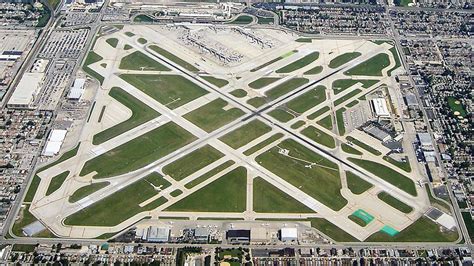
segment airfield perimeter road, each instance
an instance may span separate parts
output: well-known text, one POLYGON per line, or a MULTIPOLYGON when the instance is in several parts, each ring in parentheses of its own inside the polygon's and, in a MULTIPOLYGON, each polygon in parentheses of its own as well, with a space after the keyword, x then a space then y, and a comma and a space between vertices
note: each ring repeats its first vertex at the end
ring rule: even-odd
MULTIPOLYGON (((251 112, 252 113, 241 119, 244 121, 256 116, 258 116, 270 123, 278 127, 282 130, 293 136, 306 145, 310 146, 329 157, 336 160, 345 165, 349 168, 354 170, 358 173, 364 175, 352 166, 313 144, 306 139, 295 134, 285 126, 282 126, 267 117, 261 115, 262 111, 267 110, 275 106, 279 103, 284 101, 293 95, 303 92, 322 80, 336 73, 336 72, 329 74, 317 81, 315 81, 293 93, 265 106, 260 110, 255 111, 245 106, 245 105, 218 91, 223 97, 235 104, 251 112)), ((399 246, 404 247, 410 246, 417 247, 456 247, 460 245, 439 244, 413 243, 408 244, 390 243, 381 245, 377 243, 373 243, 369 244, 365 243, 351 243, 350 246, 375 246, 386 247, 388 246, 395 247, 399 246)), ((57 243, 59 239, 52 239, 31 238, 27 239, 22 238, 18 239, 9 239, 4 242, 11 243, 34 243, 39 241, 43 243, 57 243)), ((183 71, 183 73, 196 82, 208 89, 217 90, 202 82, 192 74, 188 73, 187 71, 183 71)), ((104 242, 100 240, 91 241, 80 239, 68 239, 60 242, 75 243, 91 243, 104 242)), ((96 28, 90 32, 93 37, 100 26, 109 23, 98 23, 92 27, 96 28)), ((353 38, 353 36, 333 36, 336 38, 344 39, 353 38)), ((14 217, 15 217, 21 202, 16 203, 17 207, 14 217)), ((334 38, 331 36, 324 36, 324 38, 334 38)), ((367 37, 355 37, 358 39, 363 39, 367 37)), ((90 44, 93 38, 89 38, 89 46, 90 44)), ((174 67, 180 69, 179 66, 174 65, 174 67)), ((6 228, 11 227, 7 224, 6 228)), ((12 223, 13 219, 8 222, 12 223)), ((398 38, 396 42, 398 46, 398 38)), ((171 244, 169 246, 177 246, 171 244)), ((50 23, 51 23, 55 20, 53 19, 50 23)), ((85 54, 88 51, 84 51, 85 54)), ((40 46, 38 45, 36 49, 40 46)))

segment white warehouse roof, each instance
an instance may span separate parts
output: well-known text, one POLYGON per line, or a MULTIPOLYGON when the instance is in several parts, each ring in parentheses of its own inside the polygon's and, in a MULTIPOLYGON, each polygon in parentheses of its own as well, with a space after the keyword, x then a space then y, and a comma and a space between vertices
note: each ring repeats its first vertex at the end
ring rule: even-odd
POLYGON ((48 156, 53 156, 59 153, 60 148, 67 133, 67 130, 52 130, 50 136, 43 152, 43 155, 48 156))
POLYGON ((390 113, 387 107, 387 106, 386 102, 384 98, 376 98, 372 99, 372 104, 376 115, 382 117, 389 117, 390 115, 390 113))
POLYGON ((281 231, 281 240, 285 241, 286 240, 296 240, 297 238, 297 228, 282 228, 281 231))
POLYGON ((28 108, 35 98, 40 89, 42 80, 44 76, 44 73, 25 73, 16 87, 11 97, 8 102, 8 107, 15 107, 28 108))
POLYGON ((84 85, 86 80, 84 79, 75 79, 74 83, 68 95, 68 99, 78 100, 81 98, 84 91, 84 85))

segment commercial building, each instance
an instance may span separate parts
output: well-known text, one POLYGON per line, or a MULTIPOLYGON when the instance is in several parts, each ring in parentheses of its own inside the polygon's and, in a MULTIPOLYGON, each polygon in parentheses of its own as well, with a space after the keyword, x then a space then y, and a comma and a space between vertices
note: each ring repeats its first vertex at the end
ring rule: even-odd
POLYGON ((421 148, 426 151, 430 151, 434 150, 434 147, 433 147, 431 135, 429 133, 425 132, 426 133, 418 133, 417 135, 420 142, 421 148))
POLYGON ((68 96, 67 96, 69 100, 80 100, 84 92, 85 88, 85 81, 87 80, 80 78, 77 79, 76 78, 69 92, 68 96))
POLYGON ((250 230, 241 229, 239 230, 228 230, 226 233, 226 238, 229 243, 234 244, 244 244, 249 243, 251 238, 251 234, 250 230))
POLYGON ((207 243, 209 239, 209 230, 206 228, 196 228, 194 231, 194 241, 203 243, 207 243))
POLYGON ((256 227, 251 229, 251 238, 253 243, 263 243, 268 242, 269 238, 269 233, 266 227, 256 227))
POLYGON ((292 241, 296 241, 298 238, 297 228, 282 228, 280 231, 280 237, 281 241, 288 242, 292 241))
POLYGON ((365 133, 366 132, 377 139, 382 142, 384 142, 388 141, 392 139, 391 135, 384 131, 378 127, 374 125, 371 125, 364 128, 365 133))
POLYGON ((29 109, 39 91, 42 85, 44 73, 25 73, 16 87, 12 95, 7 104, 9 108, 25 109, 29 109))
POLYGON ((44 156, 53 156, 58 154, 60 150, 62 144, 67 133, 67 130, 59 130, 55 129, 57 130, 52 130, 49 137, 43 153, 44 156))
POLYGON ((147 233, 147 241, 150 242, 168 242, 170 234, 170 230, 169 228, 161 227, 150 226, 147 233))
POLYGON ((371 100, 371 105, 374 113, 376 117, 388 118, 390 117, 390 113, 387 106, 386 101, 384 98, 375 98, 371 100))

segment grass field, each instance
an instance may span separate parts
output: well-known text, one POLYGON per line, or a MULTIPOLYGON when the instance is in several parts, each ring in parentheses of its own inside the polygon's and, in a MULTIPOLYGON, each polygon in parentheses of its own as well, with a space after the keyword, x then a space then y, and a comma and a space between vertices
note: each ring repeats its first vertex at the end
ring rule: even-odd
POLYGON ((329 64, 327 65, 331 68, 336 68, 341 66, 348 62, 353 60, 358 57, 362 55, 361 54, 360 52, 349 52, 340 55, 331 60, 329 64))
POLYGON ((296 42, 305 43, 310 43, 312 42, 312 38, 299 38, 295 40, 296 42))
POLYGON ((230 94, 238 98, 243 98, 243 97, 247 96, 247 92, 245 90, 241 89, 236 89, 232 91, 231 90, 230 94))
POLYGON ((254 72, 259 70, 272 64, 284 58, 282 57, 278 57, 276 58, 275 58, 261 65, 250 70, 250 72, 254 72))
POLYGON ((124 50, 129 50, 133 48, 133 47, 127 44, 124 45, 124 50))
POLYGON ((314 88, 293 99, 286 103, 286 106, 290 109, 300 114, 325 101, 326 99, 326 94, 325 87, 321 85, 319 85, 314 88))
POLYGON ((286 123, 296 117, 282 108, 278 108, 273 110, 268 113, 270 116, 283 123, 286 123))
POLYGON ((252 22, 253 22, 253 17, 246 15, 241 15, 237 17, 237 18, 227 24, 236 24, 243 25, 248 24, 252 22))
POLYGON ((321 119, 322 120, 317 121, 317 124, 320 125, 329 130, 332 130, 333 128, 333 126, 332 115, 330 114, 321 119))
POLYGON ((465 117, 467 116, 467 113, 464 107, 460 101, 460 100, 457 99, 453 97, 447 97, 447 99, 448 105, 452 112, 459 112, 460 116, 465 117))
POLYGON ((94 135, 92 142, 94 145, 98 145, 117 136, 130 130, 159 116, 160 114, 137 99, 122 89, 117 87, 113 87, 108 94, 115 99, 131 111, 132 113, 131 117, 125 121, 111 127, 94 135))
POLYGON ((388 162, 407 172, 411 172, 412 169, 411 168, 410 163, 407 156, 405 156, 405 161, 398 161, 388 156, 384 156, 383 159, 388 162))
POLYGON ((298 52, 296 51, 298 50, 294 50, 289 52, 283 55, 273 59, 261 65, 250 70, 250 72, 254 72, 266 67, 276 62, 292 55, 298 52))
POLYGON ((377 196, 378 198, 394 208, 404 213, 409 213, 413 211, 413 208, 410 206, 402 202, 396 198, 385 192, 380 192, 377 196))
POLYGON ((356 145, 373 154, 379 156, 383 154, 381 152, 366 144, 352 137, 348 136, 347 135, 346 139, 355 145, 356 145))
POLYGON ((79 175, 83 176, 94 171, 98 171, 94 178, 104 178, 122 174, 138 169, 188 144, 197 138, 173 122, 169 122, 113 149, 86 162, 79 175))
POLYGON ((208 91, 204 89, 180 75, 172 75, 136 74, 122 74, 120 77, 138 89, 142 91, 162 104, 166 105, 169 109, 174 109, 202 96, 208 93, 208 91))
POLYGON ((353 193, 357 195, 364 193, 364 192, 373 187, 374 186, 370 183, 361 178, 357 175, 349 171, 346 171, 346 176, 348 187, 351 191, 353 193))
POLYGON ((388 55, 384 53, 380 53, 372 57, 364 62, 346 71, 344 74, 349 75, 375 76, 382 76, 382 70, 388 66, 389 66, 390 62, 388 55))
POLYGON ((24 202, 30 202, 33 200, 36 193, 38 187, 41 181, 41 179, 39 176, 35 175, 34 175, 32 180, 29 186, 24 199, 24 202))
POLYGON ((343 117, 343 113, 347 110, 344 107, 339 109, 336 112, 336 122, 338 129, 339 135, 342 136, 345 134, 345 126, 343 117))
POLYGON ((281 133, 277 133, 264 140, 252 147, 245 151, 244 150, 244 155, 248 156, 260 150, 274 142, 283 137, 283 134, 281 133))
POLYGON ((256 108, 258 108, 266 103, 268 101, 263 97, 255 97, 250 99, 246 102, 256 108))
POLYGON ((253 211, 261 213, 314 213, 314 211, 292 197, 285 193, 280 190, 260 177, 256 177, 253 181, 253 211))
POLYGON ((151 184, 158 187, 165 188, 171 184, 162 177, 162 176, 156 173, 153 173, 138 181, 83 209, 67 217, 63 222, 67 225, 100 226, 114 226, 141 212, 152 210, 166 202, 165 198, 161 197, 141 208, 139 204, 154 196, 159 193, 151 184))
POLYGON ((152 45, 148 47, 151 49, 169 60, 182 67, 189 71, 194 72, 198 72, 199 70, 198 68, 176 56, 168 51, 162 48, 155 45, 152 45))
POLYGON ((347 108, 350 108, 358 104, 359 102, 356 100, 354 100, 352 101, 347 104, 346 105, 347 108))
POLYGON ((422 217, 396 235, 392 237, 387 234, 382 232, 378 232, 374 234, 365 240, 365 242, 453 242, 457 240, 458 236, 457 232, 453 231, 441 232, 438 225, 430 220, 430 218, 422 217))
POLYGON ((211 132, 235 120, 244 114, 243 111, 235 107, 225 110, 224 109, 228 104, 224 99, 219 98, 188 113, 183 116, 186 119, 199 127, 207 132, 211 132))
POLYGON ((381 164, 371 161, 353 158, 348 158, 348 160, 354 163, 370 172, 375 175, 388 182, 402 190, 414 196, 418 195, 417 194, 416 189, 414 182, 409 178, 404 175, 381 164))
POLYGON ((356 238, 346 232, 330 222, 325 219, 321 218, 312 218, 308 220, 312 221, 311 222, 311 226, 329 237, 335 241, 340 242, 359 242, 356 238))
POLYGON ((257 18, 257 23, 260 24, 273 24, 274 22, 274 18, 258 17, 257 18))
POLYGON ((332 84, 332 87, 334 94, 338 94, 350 87, 360 82, 361 83, 363 88, 368 88, 377 83, 380 80, 365 80, 345 79, 337 79, 339 80, 335 80, 332 84))
POLYGON ((327 106, 324 107, 314 112, 307 116, 308 119, 313 120, 318 117, 330 110, 331 109, 327 106))
POLYGON ((296 122, 291 125, 292 130, 293 129, 297 129, 301 127, 306 124, 306 122, 302 120, 300 120, 296 122))
POLYGON ((135 36, 135 34, 131 32, 125 32, 124 34, 129 37, 131 37, 135 36))
POLYGON ((248 84, 249 87, 255 89, 260 89, 271 84, 280 79, 281 78, 273 77, 262 77, 248 84))
POLYGON ((89 69, 89 65, 97 62, 103 59, 104 58, 93 51, 90 51, 87 55, 87 56, 83 64, 83 69, 87 74, 93 78, 97 79, 102 86, 103 80, 104 82, 104 77, 90 68, 89 69))
POLYGON ((302 134, 311 139, 317 143, 318 143, 332 149, 336 147, 334 138, 324 132, 313 126, 309 126, 301 131, 302 134))
POLYGON ((211 76, 199 76, 202 78, 212 84, 220 88, 223 87, 229 83, 227 80, 223 79, 216 78, 211 76))
POLYGON ((313 52, 309 54, 275 71, 277 73, 289 73, 301 68, 302 68, 310 64, 319 58, 319 52, 313 52))
POLYGON ((171 192, 170 191, 170 195, 173 197, 176 197, 182 194, 184 192, 181 190, 177 189, 171 192))
POLYGON ((141 14, 135 17, 133 21, 136 22, 141 22, 150 23, 154 21, 155 20, 151 17, 147 15, 141 14))
POLYGON ((175 180, 179 181, 210 164, 224 156, 223 154, 211 146, 210 145, 206 145, 182 157, 163 167, 162 170, 164 174, 169 175, 175 180))
MULTIPOLYGON (((401 62, 399 56, 399 55, 395 46, 391 48, 389 50, 393 56, 395 61, 395 66, 389 70, 388 71, 387 73, 389 77, 390 76, 393 71, 401 66, 401 62)), ((411 1, 409 0, 401 0, 404 1, 411 1)))
POLYGON ((358 155, 362 155, 363 153, 358 150, 347 144, 344 144, 344 142, 341 146, 342 150, 345 152, 349 154, 358 155))
POLYGON ((136 51, 122 58, 120 62, 119 69, 130 70, 156 71, 170 71, 170 69, 151 58, 139 51, 136 51))
POLYGON ((303 73, 303 75, 315 75, 321 73, 323 71, 323 67, 321 66, 317 66, 303 73))
POLYGON ((352 215, 348 216, 349 219, 357 224, 362 227, 364 227, 368 224, 365 221, 358 217, 354 215, 352 215))
POLYGON ((191 181, 184 186, 189 189, 190 189, 206 180, 222 171, 235 164, 235 162, 231 160, 229 160, 215 167, 206 173, 202 175, 191 181))
POLYGON ((277 99, 278 98, 309 82, 309 80, 305 78, 293 78, 291 79, 286 81, 282 83, 267 91, 266 91, 265 95, 271 100, 277 99))
POLYGON ((87 185, 78 189, 72 194, 69 197, 69 202, 73 203, 78 201, 95 192, 109 185, 111 183, 107 182, 100 182, 96 183, 93 183, 89 185, 87 185))
POLYGON ((108 38, 106 41, 108 44, 114 48, 116 48, 118 43, 118 39, 116 38, 108 38))
POLYGON ((52 178, 49 184, 48 188, 46 192, 46 196, 47 196, 53 193, 62 186, 62 185, 66 179, 70 172, 71 171, 65 171, 53 177, 52 178))
POLYGON ((202 188, 189 195, 166 209, 166 211, 178 211, 201 212, 242 212, 246 210, 246 191, 247 171, 245 167, 238 167, 202 188))
POLYGON ((363 91, 359 89, 355 89, 350 92, 339 98, 334 101, 334 106, 337 106, 349 100, 354 97, 361 92, 363 91))
POLYGON ((347 204, 347 200, 343 198, 340 193, 341 185, 338 166, 334 163, 315 153, 302 145, 291 139, 286 139, 271 149, 256 157, 256 161, 264 167, 322 203, 334 210, 339 210, 347 204), (288 156, 279 153, 279 149, 285 149, 289 151, 288 156), (319 185, 324 183, 324 186, 319 185), (311 167, 306 166, 311 165, 311 167))
POLYGON ((266 124, 258 119, 254 119, 248 123, 228 133, 220 138, 219 139, 231 147, 237 149, 247 144, 257 138, 271 131, 271 127, 266 124))
POLYGON ((138 38, 137 42, 138 40, 138 43, 142 44, 146 44, 148 41, 146 39, 142 38, 138 38))

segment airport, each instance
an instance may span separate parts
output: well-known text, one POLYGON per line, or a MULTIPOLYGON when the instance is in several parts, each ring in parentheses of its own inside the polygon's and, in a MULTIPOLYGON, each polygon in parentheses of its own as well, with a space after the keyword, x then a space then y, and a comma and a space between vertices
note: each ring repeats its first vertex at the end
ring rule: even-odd
MULTIPOLYGON (((375 257, 382 253, 388 258, 407 252, 417 258, 455 250, 461 258, 470 252, 469 227, 465 224, 470 204, 460 207, 468 189, 452 185, 444 165, 451 160, 439 134, 434 134, 431 127, 439 131, 441 127, 425 96, 422 102, 420 95, 427 92, 423 78, 411 79, 416 70, 407 49, 416 57, 417 48, 404 33, 408 26, 395 15, 410 11, 373 4, 362 6, 288 3, 167 3, 124 1, 67 1, 57 3, 44 30, 22 31, 18 47, 6 42, 0 57, 5 67, 3 129, 1 181, 11 186, 2 193, 4 201, 0 209, 5 242, 14 245, 0 251, 0 262, 7 256, 18 256, 13 261, 30 261, 25 255, 35 252, 47 253, 47 246, 77 258, 71 261, 87 261, 81 254, 94 254, 104 263, 157 254, 164 265, 212 265, 264 265, 299 261, 300 265, 310 264, 327 256, 338 259, 348 256, 375 257), (26 35, 34 33, 38 40, 26 44, 26 35), (120 260, 114 257, 133 254, 120 260)), ((469 103, 455 94, 446 98, 452 120, 465 127, 469 121, 469 103)), ((440 66, 436 61, 426 65, 430 70, 440 66)), ((460 12, 453 24, 467 14, 460 12)))

